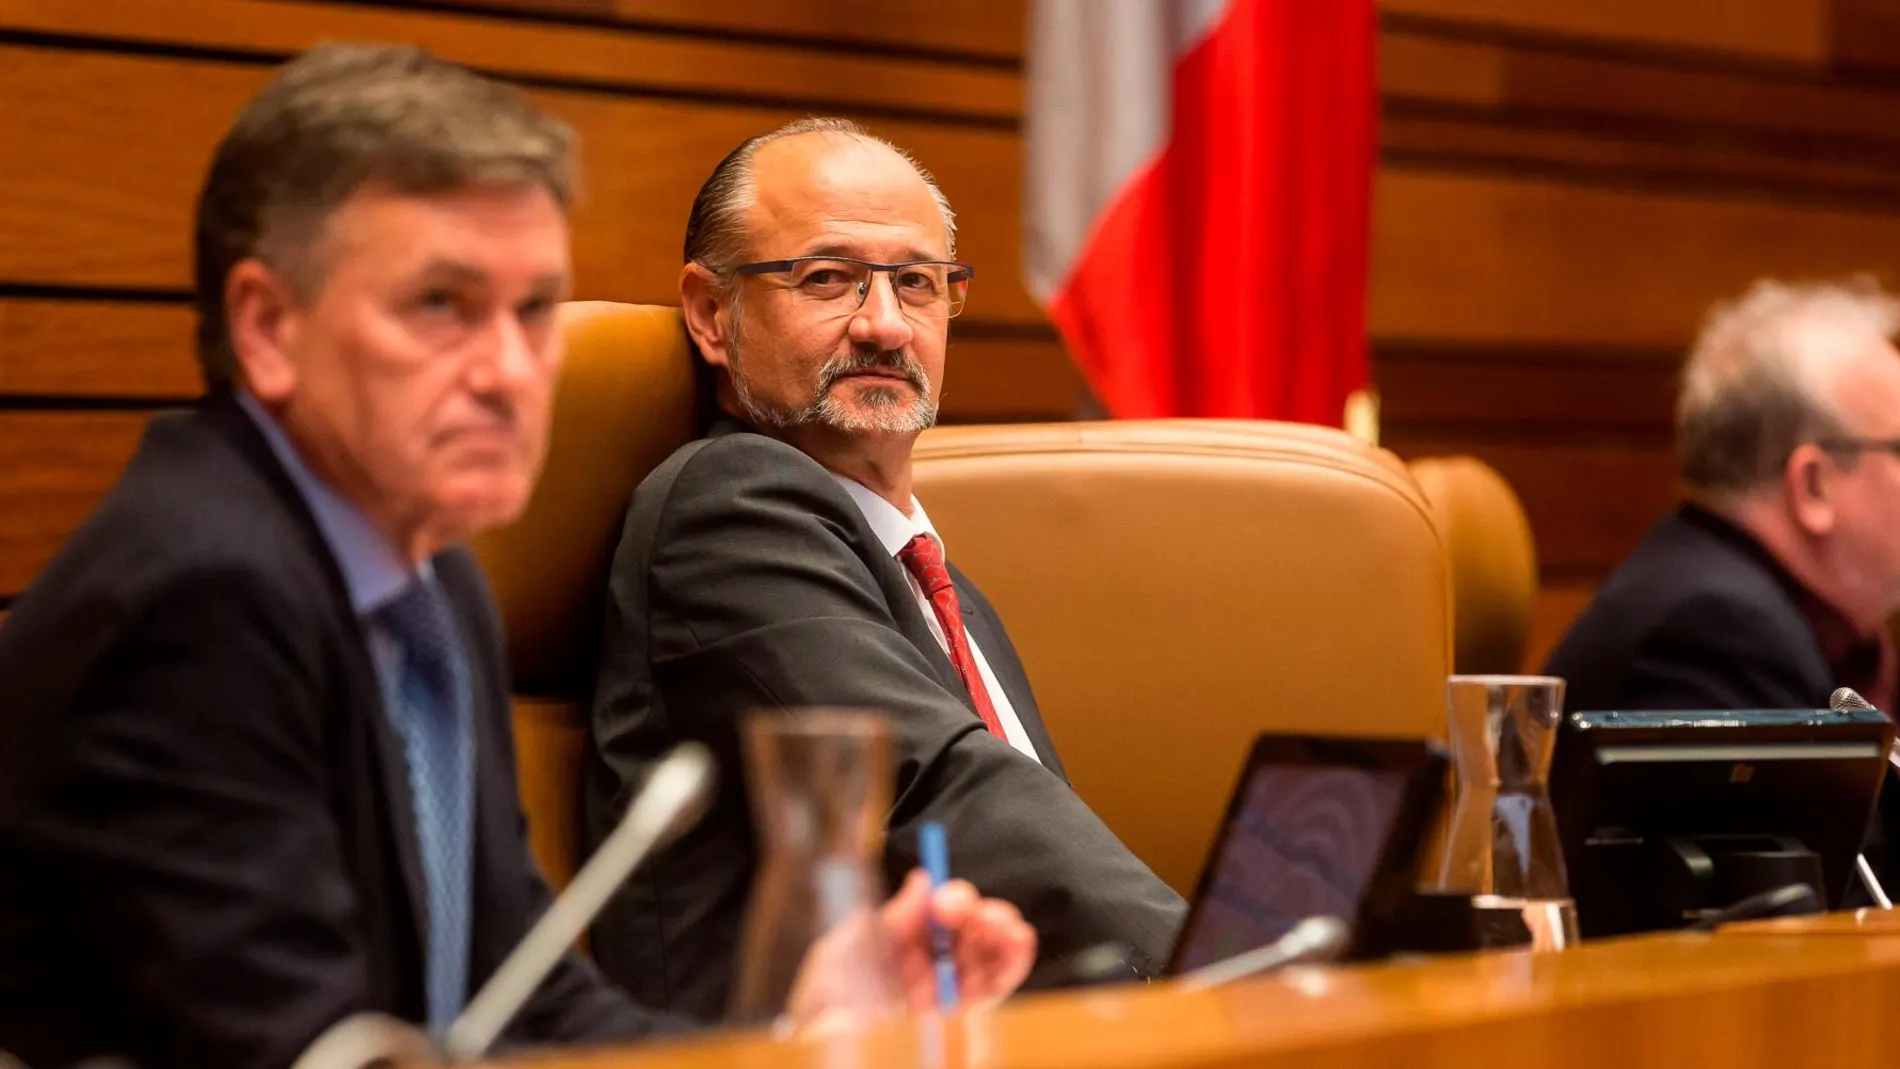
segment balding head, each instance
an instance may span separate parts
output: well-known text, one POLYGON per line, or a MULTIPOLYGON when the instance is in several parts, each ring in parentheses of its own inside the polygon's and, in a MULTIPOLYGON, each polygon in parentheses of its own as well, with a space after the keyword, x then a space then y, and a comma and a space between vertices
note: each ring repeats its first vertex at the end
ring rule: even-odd
POLYGON ((1802 444, 1869 433, 1856 414, 1871 398, 1889 396, 1900 387, 1900 362, 1889 341, 1900 327, 1900 303, 1869 281, 1787 283, 1759 280, 1740 298, 1712 309, 1684 370, 1677 410, 1679 456, 1685 483, 1709 494, 1728 498, 1768 489, 1780 481, 1791 454, 1802 444))
POLYGON ((689 215, 683 251, 685 263, 698 263, 725 277, 733 266, 754 257, 751 247, 752 225, 760 195, 760 172, 766 172, 765 184, 777 192, 785 186, 819 181, 834 190, 862 184, 862 179, 852 168, 870 165, 880 181, 901 178, 920 183, 941 223, 942 257, 955 257, 955 214, 931 174, 903 150, 844 118, 816 117, 799 120, 745 141, 723 159, 699 191, 689 215), (905 177, 887 173, 898 163, 910 173, 905 177))

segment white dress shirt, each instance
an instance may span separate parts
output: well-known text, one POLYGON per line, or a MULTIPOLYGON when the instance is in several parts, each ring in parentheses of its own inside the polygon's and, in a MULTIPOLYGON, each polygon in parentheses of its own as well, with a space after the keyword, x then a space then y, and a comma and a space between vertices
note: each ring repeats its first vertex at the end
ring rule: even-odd
MULTIPOLYGON (((831 473, 857 506, 886 550, 894 559, 917 534, 929 535, 943 548, 944 542, 935 530, 920 503, 913 497, 911 501, 911 516, 906 516, 892 504, 861 484, 835 473, 831 473)), ((1009 745, 1033 760, 1039 760, 1032 743, 976 639, 966 628, 966 636, 981 679, 1009 745)), ((916 602, 932 634, 947 656, 949 652, 949 643, 926 593, 906 566, 904 572, 916 602)))

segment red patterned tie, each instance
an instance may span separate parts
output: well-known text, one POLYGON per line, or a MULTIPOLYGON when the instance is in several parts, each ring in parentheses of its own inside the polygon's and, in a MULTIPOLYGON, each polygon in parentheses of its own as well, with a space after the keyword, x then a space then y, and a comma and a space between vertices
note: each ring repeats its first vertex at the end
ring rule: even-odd
POLYGON ((896 555, 925 592, 948 643, 950 661, 970 694, 977 712, 990 732, 1001 740, 1006 738, 977 666, 962 620, 960 605, 940 545, 930 535, 918 534, 896 555))

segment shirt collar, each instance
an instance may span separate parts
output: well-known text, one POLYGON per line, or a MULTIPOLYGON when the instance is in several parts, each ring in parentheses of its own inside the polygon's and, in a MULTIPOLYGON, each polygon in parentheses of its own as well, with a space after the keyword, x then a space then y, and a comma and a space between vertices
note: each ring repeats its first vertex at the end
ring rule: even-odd
POLYGON ((911 515, 907 516, 890 502, 856 481, 835 473, 828 473, 850 496, 887 552, 894 557, 918 534, 930 535, 941 547, 943 542, 917 498, 911 497, 911 515))
POLYGON ((406 562, 387 538, 355 507, 319 479, 303 461, 294 444, 257 399, 246 390, 238 390, 238 402, 257 427, 301 494, 342 574, 354 612, 364 617, 395 599, 420 571, 406 562))

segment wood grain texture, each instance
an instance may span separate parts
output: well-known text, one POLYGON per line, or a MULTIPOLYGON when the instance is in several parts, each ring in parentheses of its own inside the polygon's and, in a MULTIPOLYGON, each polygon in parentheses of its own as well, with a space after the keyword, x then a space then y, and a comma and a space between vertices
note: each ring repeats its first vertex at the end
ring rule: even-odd
POLYGON ((908 50, 941 51, 1012 61, 1022 54, 1025 0, 960 0, 952 4, 911 4, 895 6, 880 0, 811 0, 793 5, 773 0, 586 0, 472 0, 480 6, 519 13, 553 13, 629 23, 662 25, 685 29, 908 50))
POLYGON ((1406 0, 1379 0, 1380 11, 1509 30, 1568 36, 1614 43, 1731 54, 1759 59, 1819 65, 1828 57, 1830 0, 1725 0, 1716 6, 1697 0, 1406 0))
POLYGON ((1533 531, 1541 573, 1548 578, 1604 575, 1634 549, 1651 524, 1674 505, 1678 495, 1672 449, 1668 444, 1628 446, 1612 440, 1566 443, 1513 440, 1491 442, 1433 434, 1411 434, 1402 427, 1388 427, 1381 442, 1406 459, 1464 454, 1477 457, 1497 469, 1519 495, 1533 531))
POLYGON ((1843 1069, 1873 1064, 1900 1042, 1900 1018, 1887 1010, 1900 995, 1900 939, 1786 935, 1707 937, 1672 934, 1603 942, 1540 958, 1500 954, 1364 967, 1300 971, 1201 992, 1184 992, 1171 984, 1019 999, 997 1012, 887 1024, 859 1035, 799 1043, 775 1042, 759 1036, 711 1037, 664 1046, 525 1056, 512 1064, 535 1069, 599 1069, 620 1064, 662 1069, 818 1069, 846 1065, 901 1069, 980 1065, 990 1069, 1274 1069, 1462 1068, 1507 1059, 1515 1069, 1598 1069, 1603 1066, 1722 1066, 1731 1069, 1843 1069))
POLYGON ((201 380, 191 347, 196 315, 188 305, 171 303, 0 298, 0 395, 42 397, 191 398, 201 393, 201 380))
POLYGON ((0 593, 13 594, 23 589, 69 534, 85 517, 112 483, 137 444, 149 415, 135 412, 0 412, 0 505, 0 593))
MULTIPOLYGON (((243 102, 269 78, 269 69, 249 65, 0 46, 0 97, 17 105, 0 110, 0 145, 18 146, 11 165, 0 171, 0 280, 184 290, 188 287, 191 220, 195 193, 214 145, 243 102), (104 181, 106 175, 138 175, 138 182, 104 181)), ((531 95, 575 127, 583 143, 582 201, 574 216, 578 297, 656 303, 675 301, 683 226, 692 198, 716 163, 742 140, 799 116, 794 110, 622 98, 575 91, 535 90, 531 95)), ((967 315, 972 319, 1037 325, 1043 321, 1018 273, 1020 155, 1014 133, 874 119, 869 126, 907 148, 932 168, 962 218, 958 254, 978 268, 967 315)))
POLYGON ((1483 174, 1457 174, 1388 166, 1376 177, 1369 317, 1374 337, 1505 343, 1682 347, 1692 337, 1707 306, 1737 293, 1759 275, 1837 275, 1886 267, 1900 248, 1900 217, 1807 209, 1746 201, 1643 194, 1483 174))
POLYGON ((840 53, 737 40, 395 9, 290 0, 195 0, 188 4, 156 3, 151 0, 89 0, 82 4, 26 0, 0 0, 0 26, 46 33, 95 37, 105 40, 243 50, 284 57, 331 39, 423 44, 443 57, 490 72, 524 78, 587 82, 630 91, 657 90, 762 98, 820 106, 922 111, 991 122, 1012 123, 1021 109, 1021 76, 1013 68, 864 53, 840 53))

